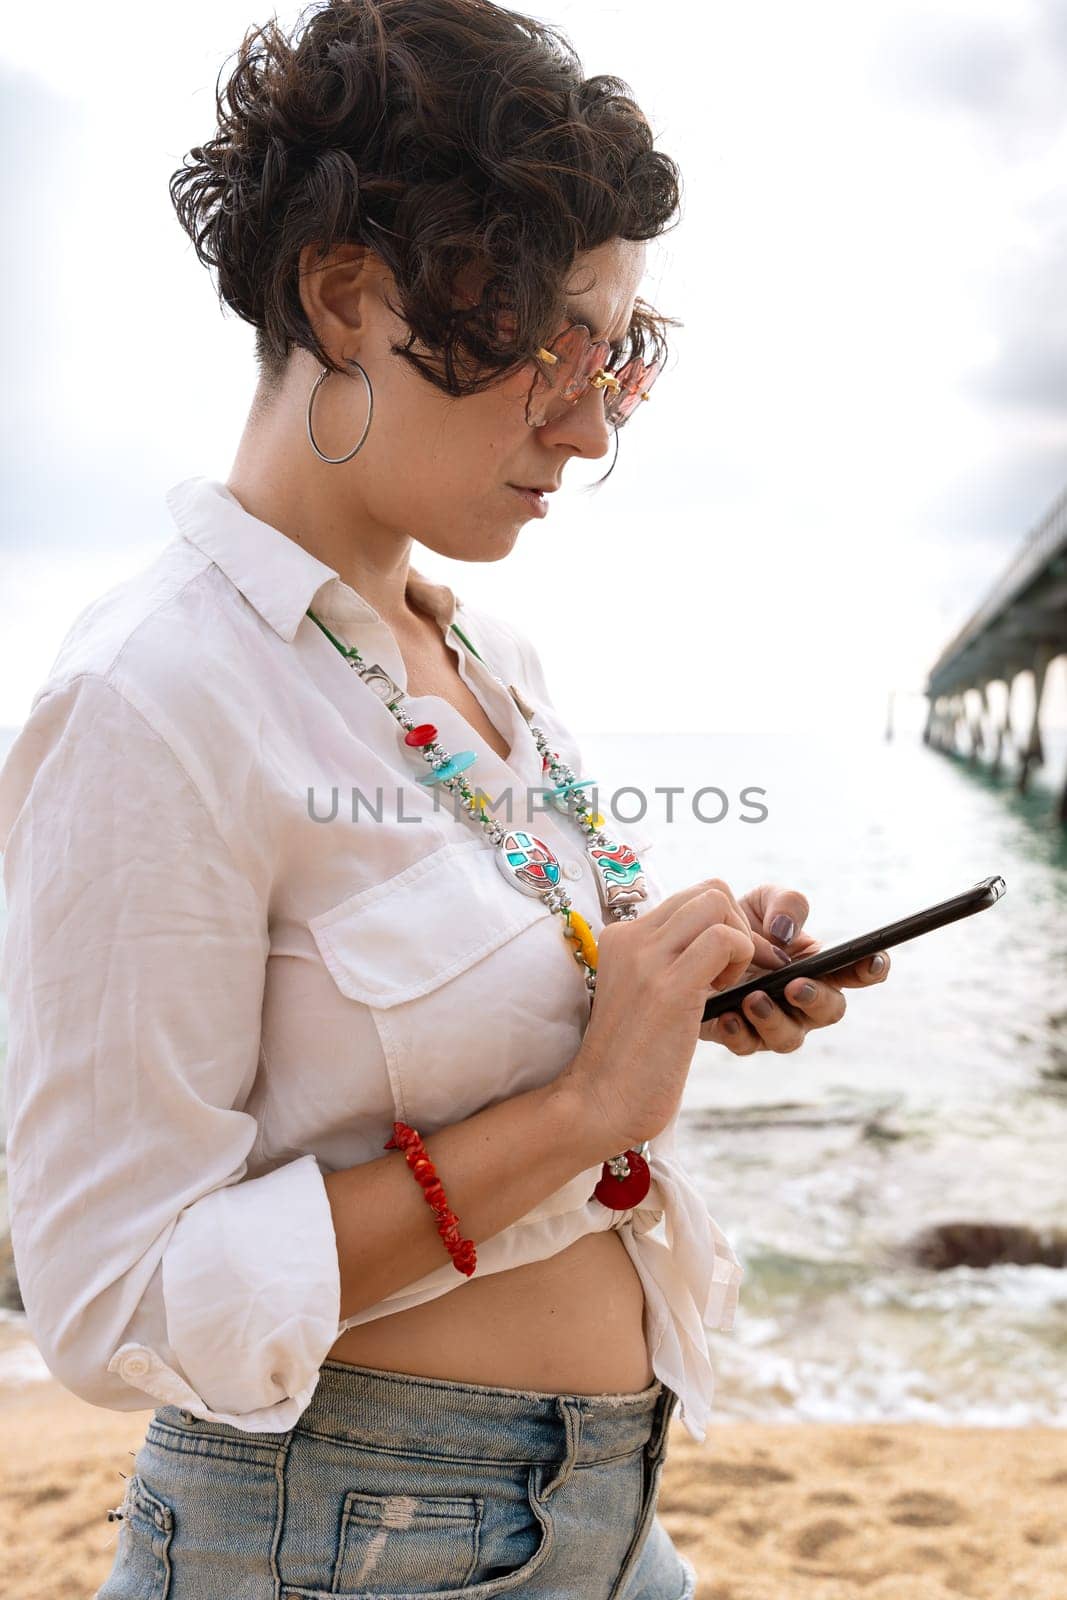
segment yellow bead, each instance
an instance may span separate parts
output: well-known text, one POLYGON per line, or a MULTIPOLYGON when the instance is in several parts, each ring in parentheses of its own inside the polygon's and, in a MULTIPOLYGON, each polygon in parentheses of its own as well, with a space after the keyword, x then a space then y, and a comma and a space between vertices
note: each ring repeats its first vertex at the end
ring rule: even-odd
POLYGON ((586 920, 578 913, 572 910, 569 915, 568 924, 565 930, 566 937, 577 940, 584 960, 594 972, 597 968, 597 946, 595 938, 586 920))
POLYGON ((598 812, 594 820, 593 826, 596 828, 602 828, 605 822, 604 814, 598 812))

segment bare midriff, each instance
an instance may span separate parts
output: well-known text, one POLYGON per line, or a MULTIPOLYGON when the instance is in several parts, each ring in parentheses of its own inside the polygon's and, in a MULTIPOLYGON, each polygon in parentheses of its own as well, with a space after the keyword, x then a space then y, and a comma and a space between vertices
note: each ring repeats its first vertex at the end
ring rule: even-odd
POLYGON ((465 1382, 559 1393, 631 1393, 647 1388, 653 1379, 644 1326, 644 1294, 640 1278, 618 1233, 611 1229, 585 1236, 549 1258, 479 1277, 477 1273, 454 1289, 408 1309, 374 1319, 345 1330, 328 1353, 330 1359, 382 1369, 465 1382))

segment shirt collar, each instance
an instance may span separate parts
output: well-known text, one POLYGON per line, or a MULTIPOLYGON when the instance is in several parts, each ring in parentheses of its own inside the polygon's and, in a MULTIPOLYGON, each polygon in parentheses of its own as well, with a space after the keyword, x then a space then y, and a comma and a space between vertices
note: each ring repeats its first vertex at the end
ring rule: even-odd
MULTIPOLYGON (((325 584, 336 583, 354 620, 382 621, 374 607, 340 578, 338 573, 276 528, 249 513, 224 482, 197 475, 167 489, 164 499, 181 534, 211 559, 279 635, 290 643, 306 611, 325 584)), ((434 583, 409 565, 406 594, 418 608, 433 616, 444 631, 453 623, 459 601, 447 584, 434 583)))

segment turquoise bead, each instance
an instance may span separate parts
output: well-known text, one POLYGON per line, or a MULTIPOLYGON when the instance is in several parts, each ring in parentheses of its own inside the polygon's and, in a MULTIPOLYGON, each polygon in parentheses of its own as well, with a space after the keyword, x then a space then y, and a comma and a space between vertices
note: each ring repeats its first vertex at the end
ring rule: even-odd
POLYGON ((588 786, 597 785, 598 779, 589 779, 561 785, 551 791, 549 798, 553 806, 559 811, 567 815, 571 815, 570 792, 588 786))
POLYGON ((586 780, 576 781, 558 786, 552 791, 552 797, 565 796, 569 791, 578 789, 582 787, 591 786, 595 785, 599 780, 594 778, 586 780))
POLYGON ((428 786, 442 781, 456 775, 472 765, 477 758, 476 752, 470 751, 462 751, 453 756, 445 765, 432 771, 417 780, 420 784, 428 786))

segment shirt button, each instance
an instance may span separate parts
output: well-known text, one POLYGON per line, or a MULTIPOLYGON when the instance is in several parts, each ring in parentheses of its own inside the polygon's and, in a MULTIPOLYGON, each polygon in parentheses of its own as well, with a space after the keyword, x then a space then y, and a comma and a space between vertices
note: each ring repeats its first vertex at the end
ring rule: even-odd
POLYGON ((120 1365, 121 1375, 125 1378, 143 1377, 148 1374, 150 1367, 149 1358, 144 1354, 131 1353, 122 1358, 120 1365))
POLYGON ((569 860, 563 866, 563 870, 564 876, 571 880, 579 880, 583 875, 583 869, 581 863, 574 860, 569 860))

